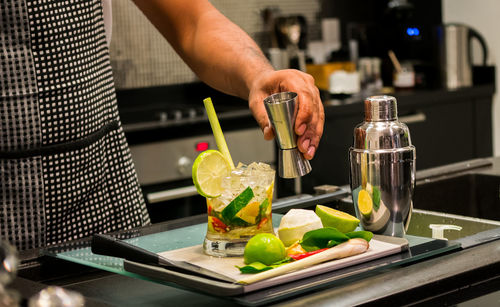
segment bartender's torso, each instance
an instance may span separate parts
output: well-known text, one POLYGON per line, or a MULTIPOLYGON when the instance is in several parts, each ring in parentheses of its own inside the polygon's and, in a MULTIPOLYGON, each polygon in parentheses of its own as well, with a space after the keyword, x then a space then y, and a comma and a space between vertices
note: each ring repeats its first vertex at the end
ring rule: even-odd
POLYGON ((1 0, 0 9, 0 140, 0 237, 8 239, 21 250, 48 245, 85 237, 93 234, 140 226, 150 222, 135 173, 128 148, 119 119, 107 44, 105 34, 101 0, 50 1, 46 0, 22 1, 1 0))

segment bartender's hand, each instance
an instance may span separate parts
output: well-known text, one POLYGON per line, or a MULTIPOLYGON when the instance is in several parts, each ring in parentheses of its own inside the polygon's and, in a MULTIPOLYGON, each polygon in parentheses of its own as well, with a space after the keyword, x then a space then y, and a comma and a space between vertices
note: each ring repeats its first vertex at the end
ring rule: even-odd
POLYGON ((295 133, 299 136, 297 141, 299 150, 303 153, 305 158, 309 160, 313 158, 317 149, 323 132, 324 120, 324 112, 323 105, 321 101, 318 88, 315 86, 313 77, 298 70, 289 69, 287 70, 274 71, 270 70, 260 75, 255 80, 250 88, 249 101, 249 106, 255 118, 263 131, 265 139, 269 140, 274 137, 274 133, 266 112, 263 100, 270 95, 275 93, 289 91, 298 93, 298 107, 295 125, 295 133))

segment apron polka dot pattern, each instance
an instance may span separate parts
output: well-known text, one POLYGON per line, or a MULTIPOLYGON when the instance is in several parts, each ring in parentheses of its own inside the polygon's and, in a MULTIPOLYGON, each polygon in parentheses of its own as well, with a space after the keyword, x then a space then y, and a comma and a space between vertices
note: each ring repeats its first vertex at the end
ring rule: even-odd
POLYGON ((51 1, 47 0, 31 1, 1 1, 2 27, 10 30, 1 32, 0 43, 11 52, 0 63, 9 76, 1 85, 1 102, 4 107, 0 107, 0 118, 7 118, 0 140, 0 168, 8 171, 0 187, 2 194, 0 208, 0 236, 8 238, 21 250, 59 243, 100 233, 136 227, 150 223, 136 176, 130 154, 119 119, 111 69, 106 41, 100 0, 51 1), (17 223, 21 216, 25 219, 22 223, 17 223))

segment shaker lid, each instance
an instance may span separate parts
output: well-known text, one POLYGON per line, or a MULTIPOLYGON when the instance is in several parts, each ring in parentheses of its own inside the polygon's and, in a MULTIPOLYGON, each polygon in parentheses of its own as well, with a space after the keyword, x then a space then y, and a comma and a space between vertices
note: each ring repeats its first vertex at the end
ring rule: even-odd
POLYGON ((412 145, 409 130, 407 126, 397 120, 397 109, 396 98, 389 96, 384 95, 380 96, 372 96, 365 99, 365 121, 354 128, 354 137, 353 148, 365 150, 389 150, 405 148, 412 145))
POLYGON ((384 121, 389 121, 397 119, 397 107, 396 98, 391 96, 383 95, 378 96, 373 96, 366 98, 364 102, 365 108, 365 121, 369 122, 384 121))

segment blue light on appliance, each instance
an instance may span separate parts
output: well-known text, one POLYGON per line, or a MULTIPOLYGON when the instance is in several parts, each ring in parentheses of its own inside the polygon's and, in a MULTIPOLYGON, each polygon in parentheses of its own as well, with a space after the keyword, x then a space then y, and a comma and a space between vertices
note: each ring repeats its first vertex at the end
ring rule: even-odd
POLYGON ((410 36, 419 36, 420 34, 420 30, 418 28, 414 27, 408 27, 406 30, 407 35, 410 36))

